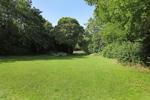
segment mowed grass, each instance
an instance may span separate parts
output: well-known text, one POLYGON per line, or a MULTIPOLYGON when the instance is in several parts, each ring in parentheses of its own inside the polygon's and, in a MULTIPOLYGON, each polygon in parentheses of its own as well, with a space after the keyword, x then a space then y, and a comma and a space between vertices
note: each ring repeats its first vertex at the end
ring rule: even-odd
POLYGON ((26 57, 28 56, 20 57, 13 57, 1 58, 0 63, 0 100, 150 100, 150 71, 141 70, 131 67, 126 67, 119 64, 114 60, 109 59, 98 56, 74 55, 76 56, 58 57, 42 56, 38 56, 26 57))

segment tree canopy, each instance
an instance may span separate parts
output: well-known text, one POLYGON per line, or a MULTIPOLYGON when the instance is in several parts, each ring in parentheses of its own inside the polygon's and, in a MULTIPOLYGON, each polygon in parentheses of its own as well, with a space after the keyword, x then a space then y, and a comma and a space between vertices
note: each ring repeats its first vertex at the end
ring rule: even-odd
POLYGON ((150 1, 148 0, 84 0, 90 5, 95 5, 95 8, 94 17, 97 21, 101 23, 101 35, 105 43, 108 45, 114 42, 129 42, 133 44, 135 43, 139 43, 141 46, 139 47, 140 51, 139 56, 141 56, 144 62, 147 62, 148 59, 147 59, 150 55, 150 45, 148 42, 150 35, 150 1))
POLYGON ((0 47, 0 55, 23 54, 36 54, 52 52, 65 52, 71 54, 77 45, 84 50, 89 53, 95 53, 101 52, 104 56, 116 58, 126 60, 130 62, 142 62, 147 63, 150 56, 150 42, 149 44, 150 36, 150 1, 148 0, 89 0, 85 0, 88 4, 95 7, 94 16, 89 21, 85 30, 79 23, 76 19, 68 17, 64 17, 59 20, 57 25, 53 27, 51 23, 44 18, 43 17, 40 10, 32 6, 32 0, 1 0, 0 3, 0 47))
POLYGON ((81 27, 77 20, 69 17, 64 17, 62 18, 58 21, 58 24, 55 28, 55 34, 56 32, 55 38, 58 44, 63 46, 65 47, 64 50, 65 48, 64 52, 65 51, 72 54, 75 47, 78 42, 79 39, 82 34, 83 34, 84 30, 82 26, 81 27))
POLYGON ((33 1, 29 0, 1 0, 0 3, 0 31, 0 53, 1 55, 20 54, 35 54, 51 52, 61 52, 72 53, 74 48, 78 41, 79 35, 83 33, 84 31, 83 27, 81 27, 77 20, 72 18, 68 18, 68 17, 60 19, 57 26, 53 27, 51 23, 44 19, 42 15, 40 10, 36 8, 31 6, 33 1), (67 50, 64 49, 68 48, 67 49, 67 50))

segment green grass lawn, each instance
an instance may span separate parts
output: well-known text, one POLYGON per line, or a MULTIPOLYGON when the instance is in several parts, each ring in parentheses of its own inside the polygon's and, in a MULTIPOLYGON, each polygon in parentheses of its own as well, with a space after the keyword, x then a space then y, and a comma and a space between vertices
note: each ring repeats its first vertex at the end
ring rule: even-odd
POLYGON ((40 56, 26 57, 10 57, 0 59, 0 100, 150 100, 150 71, 142 70, 137 69, 132 67, 126 67, 116 63, 116 61, 98 56, 75 55, 77 56, 59 57, 40 56))

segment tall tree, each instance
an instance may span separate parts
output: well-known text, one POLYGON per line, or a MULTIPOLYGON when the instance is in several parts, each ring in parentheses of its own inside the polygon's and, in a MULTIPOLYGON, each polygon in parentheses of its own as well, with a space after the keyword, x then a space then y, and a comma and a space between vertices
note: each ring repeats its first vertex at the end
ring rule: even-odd
POLYGON ((67 52, 68 53, 72 54, 76 44, 77 44, 79 37, 79 35, 80 37, 82 33, 83 35, 84 30, 82 26, 81 27, 77 20, 69 17, 65 17, 61 18, 58 22, 58 24, 55 28, 55 32, 56 34, 55 38, 57 42, 57 44, 62 46, 62 49, 64 49, 63 51, 67 52))
POLYGON ((31 7, 31 0, 1 0, 0 3, 0 8, 1 6, 0 13, 0 40, 1 38, 0 45, 0 54, 12 54, 35 53, 41 53, 48 50, 46 49, 49 48, 49 44, 50 44, 47 38, 49 38, 52 28, 49 28, 49 32, 48 30, 47 32, 48 28, 45 27, 46 20, 40 15, 41 13, 42 12, 38 9, 34 8, 31 7))
POLYGON ((122 41, 128 41, 133 43, 138 41, 139 42, 143 45, 142 46, 141 52, 145 60, 150 54, 149 52, 150 44, 146 41, 149 40, 150 34, 150 1, 148 0, 85 0, 88 4, 97 6, 96 7, 95 12, 96 20, 102 22, 103 26, 103 28, 102 32, 107 42, 107 39, 109 43, 115 41, 121 40, 122 41))

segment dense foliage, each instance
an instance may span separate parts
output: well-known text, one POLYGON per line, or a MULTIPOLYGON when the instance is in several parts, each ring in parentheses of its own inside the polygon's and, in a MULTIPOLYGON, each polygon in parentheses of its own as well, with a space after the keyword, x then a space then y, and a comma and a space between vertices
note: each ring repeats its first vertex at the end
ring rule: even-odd
POLYGON ((108 45, 103 49, 102 54, 104 57, 115 58, 116 58, 120 61, 124 63, 129 63, 127 62, 133 63, 137 63, 141 64, 142 63, 141 60, 142 60, 140 56, 140 48, 139 50, 140 44, 136 43, 126 42, 124 43, 112 43, 108 45))
POLYGON ((0 54, 19 54, 34 53, 38 53, 45 52, 47 49, 49 44, 47 40, 49 40, 46 38, 50 36, 49 35, 50 33, 46 31, 47 26, 45 26, 43 25, 47 22, 46 21, 40 14, 42 12, 37 9, 31 7, 31 3, 27 0, 1 0, 0 3, 1 10, 0 13, 0 36, 0 54))
POLYGON ((69 18, 63 18, 59 21, 57 26, 54 29, 51 23, 45 20, 41 15, 41 11, 31 6, 31 1, 29 0, 0 0, 0 53, 1 55, 20 54, 35 54, 51 52, 59 52, 57 51, 63 52, 65 46, 62 45, 68 45, 67 49, 72 49, 69 51, 64 51, 68 53, 69 53, 73 51, 74 47, 78 40, 79 35, 83 33, 84 30, 75 19, 69 18), (61 48, 63 49, 58 49, 61 48))
POLYGON ((97 22, 96 19, 92 18, 90 18, 88 24, 87 22, 87 27, 85 31, 85 33, 82 39, 82 41, 80 45, 83 50, 88 53, 97 53, 101 51, 102 51, 103 47, 104 47, 104 43, 102 38, 101 29, 101 23, 97 22))
MULTIPOLYGON (((109 45, 114 42, 118 42, 125 43, 124 45, 128 44, 130 42, 131 44, 135 44, 139 43, 141 46, 140 45, 137 49, 141 50, 139 55, 141 58, 145 63, 148 62, 148 58, 150 55, 150 46, 149 42, 150 38, 150 1, 148 0, 84 0, 90 5, 95 5, 96 8, 94 14, 95 15, 94 17, 96 21, 101 23, 101 36, 103 40, 103 42, 107 45, 105 46, 109 45)), ((114 48, 118 48, 121 46, 119 45, 116 47, 112 47, 114 48)), ((119 54, 122 55, 124 54, 119 54)))
POLYGON ((61 50, 59 51, 62 51, 72 54, 74 49, 75 49, 75 47, 83 33, 84 33, 84 30, 82 26, 81 27, 77 20, 69 17, 65 17, 61 18, 58 22, 58 24, 57 27, 56 25, 54 29, 56 34, 55 35, 55 39, 59 49, 61 50))

